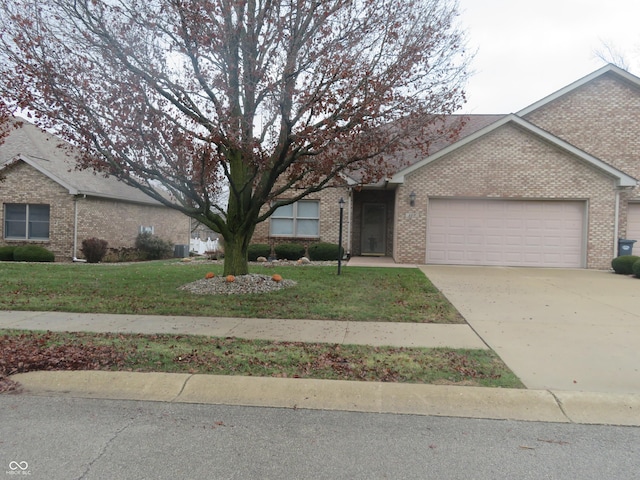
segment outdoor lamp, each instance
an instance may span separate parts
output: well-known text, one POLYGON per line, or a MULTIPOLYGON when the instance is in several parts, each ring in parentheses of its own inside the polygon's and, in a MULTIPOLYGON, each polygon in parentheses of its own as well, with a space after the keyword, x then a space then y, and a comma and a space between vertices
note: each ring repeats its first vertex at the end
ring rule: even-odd
POLYGON ((413 190, 409 195, 409 203, 411 207, 415 206, 416 194, 413 190))

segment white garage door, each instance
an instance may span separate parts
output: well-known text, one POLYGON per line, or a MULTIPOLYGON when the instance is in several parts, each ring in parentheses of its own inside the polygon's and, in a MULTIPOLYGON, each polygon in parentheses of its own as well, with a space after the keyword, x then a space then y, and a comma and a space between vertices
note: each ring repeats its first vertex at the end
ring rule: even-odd
POLYGON ((427 263, 438 264, 565 267, 584 267, 583 245, 585 208, 585 202, 555 201, 534 201, 438 199, 430 199, 429 206, 427 236, 427 263))
POLYGON ((640 203, 632 203, 628 205, 628 214, 627 235, 627 239, 636 240, 638 241, 634 246, 633 252, 636 256, 640 250, 640 203))

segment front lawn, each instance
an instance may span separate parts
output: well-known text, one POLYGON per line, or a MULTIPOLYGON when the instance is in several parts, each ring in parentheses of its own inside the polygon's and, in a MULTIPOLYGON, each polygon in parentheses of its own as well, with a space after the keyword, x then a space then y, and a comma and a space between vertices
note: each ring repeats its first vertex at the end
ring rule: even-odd
POLYGON ((0 310, 58 311, 100 313, 212 316, 226 317, 304 319, 328 319, 358 321, 373 321, 433 323, 464 323, 463 319, 455 309, 418 269, 394 268, 344 267, 339 277, 335 266, 269 266, 258 264, 252 265, 250 273, 279 274, 284 278, 297 281, 297 285, 272 293, 236 295, 199 295, 178 290, 180 286, 204 278, 207 272, 222 275, 222 264, 206 261, 183 262, 171 260, 167 261, 120 264, 68 264, 0 262, 0 310))

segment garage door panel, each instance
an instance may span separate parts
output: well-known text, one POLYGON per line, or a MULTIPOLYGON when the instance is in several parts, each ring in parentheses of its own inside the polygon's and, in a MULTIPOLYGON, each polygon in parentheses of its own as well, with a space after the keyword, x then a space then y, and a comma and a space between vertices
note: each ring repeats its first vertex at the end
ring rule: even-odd
POLYGON ((445 264, 583 267, 584 202, 493 200, 431 199, 429 208, 427 238, 427 262, 445 264))

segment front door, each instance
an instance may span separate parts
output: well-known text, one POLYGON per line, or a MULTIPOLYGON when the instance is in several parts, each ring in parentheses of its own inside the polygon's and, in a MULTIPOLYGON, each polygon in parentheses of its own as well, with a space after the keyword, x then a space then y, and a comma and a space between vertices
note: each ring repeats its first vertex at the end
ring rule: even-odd
POLYGON ((382 203, 363 203, 362 219, 361 242, 361 251, 363 255, 384 255, 386 247, 385 241, 386 237, 386 205, 382 203))

